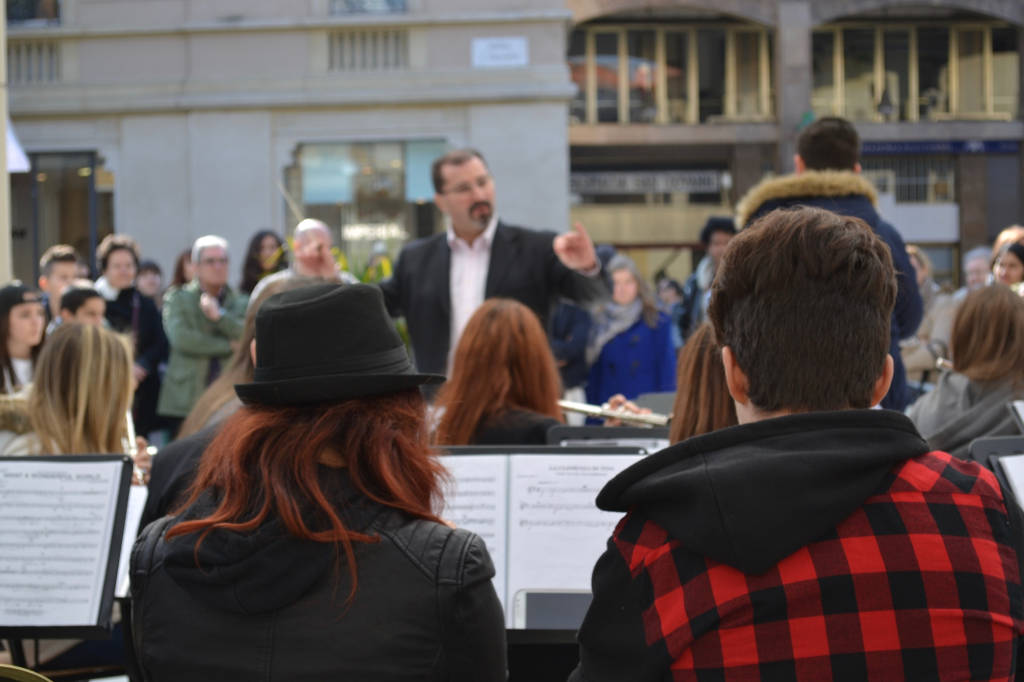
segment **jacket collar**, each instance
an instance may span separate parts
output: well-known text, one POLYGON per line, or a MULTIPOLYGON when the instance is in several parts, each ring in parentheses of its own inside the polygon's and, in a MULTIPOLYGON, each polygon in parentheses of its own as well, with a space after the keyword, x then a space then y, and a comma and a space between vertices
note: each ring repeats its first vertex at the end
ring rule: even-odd
POLYGON ((884 484, 893 468, 906 460, 928 452, 928 446, 905 415, 885 410, 853 410, 792 415, 724 429, 684 441, 653 455, 620 473, 606 485, 597 498, 599 508, 609 511, 638 511, 657 523, 686 548, 754 575, 766 571, 781 559, 823 535, 858 508, 884 484))
POLYGON ((738 202, 736 210, 738 224, 741 228, 747 224, 751 217, 757 214, 759 208, 769 201, 791 199, 803 197, 838 197, 856 195, 866 196, 877 208, 877 193, 873 185, 863 175, 849 171, 808 171, 801 174, 794 174, 766 179, 754 187, 738 202))

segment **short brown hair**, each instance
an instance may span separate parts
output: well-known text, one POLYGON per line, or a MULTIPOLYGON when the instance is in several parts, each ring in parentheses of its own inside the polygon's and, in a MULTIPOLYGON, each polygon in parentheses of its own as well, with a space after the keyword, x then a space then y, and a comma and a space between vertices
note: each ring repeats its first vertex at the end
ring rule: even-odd
POLYGON ((138 268, 140 257, 140 251, 137 243, 132 237, 122 234, 109 234, 102 240, 97 248, 96 256, 100 271, 105 272, 107 268, 109 258, 112 253, 118 250, 123 250, 127 251, 132 255, 136 268, 138 268))
POLYGON ((713 284, 709 313, 719 345, 729 346, 749 381, 748 396, 754 406, 765 411, 789 410, 806 411, 869 407, 875 382, 881 374, 889 348, 890 320, 896 297, 896 279, 889 248, 862 220, 811 207, 774 210, 756 221, 731 241, 713 284))
POLYGON ((838 117, 824 117, 813 122, 800 133, 797 142, 797 151, 808 170, 853 170, 859 161, 860 151, 860 140, 857 131, 849 121, 838 117))
POLYGON ((994 284, 969 292, 955 314, 950 345, 954 369, 974 381, 981 382, 1009 379, 1017 383, 1024 381, 1024 300, 1010 288, 998 284, 994 284))
POLYGON ((79 257, 74 248, 66 244, 57 244, 48 248, 42 255, 39 262, 40 268, 40 274, 45 277, 49 277, 54 263, 68 263, 77 264, 79 257))
POLYGON ((437 194, 443 194, 444 179, 442 175, 442 167, 446 165, 460 166, 474 159, 479 159, 487 168, 487 163, 482 155, 478 150, 471 148, 451 150, 433 161, 431 168, 432 181, 434 189, 437 194))

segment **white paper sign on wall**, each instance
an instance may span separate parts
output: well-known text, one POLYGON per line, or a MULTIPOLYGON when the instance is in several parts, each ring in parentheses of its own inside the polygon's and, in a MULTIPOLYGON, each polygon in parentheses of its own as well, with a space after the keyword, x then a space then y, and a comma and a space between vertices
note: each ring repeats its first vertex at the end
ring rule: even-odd
POLYGON ((496 37, 474 38, 472 42, 472 67, 477 68, 513 68, 524 67, 529 64, 529 47, 527 37, 496 37))

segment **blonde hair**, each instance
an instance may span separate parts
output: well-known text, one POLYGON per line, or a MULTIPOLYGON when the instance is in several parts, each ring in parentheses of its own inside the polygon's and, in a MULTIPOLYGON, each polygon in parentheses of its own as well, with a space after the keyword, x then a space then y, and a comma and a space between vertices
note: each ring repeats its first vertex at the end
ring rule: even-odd
POLYGON ((132 356, 128 339, 111 331, 88 325, 64 323, 46 342, 39 358, 29 399, 30 420, 43 452, 66 454, 120 453, 125 451, 126 413, 130 406, 132 394, 131 374, 132 356))

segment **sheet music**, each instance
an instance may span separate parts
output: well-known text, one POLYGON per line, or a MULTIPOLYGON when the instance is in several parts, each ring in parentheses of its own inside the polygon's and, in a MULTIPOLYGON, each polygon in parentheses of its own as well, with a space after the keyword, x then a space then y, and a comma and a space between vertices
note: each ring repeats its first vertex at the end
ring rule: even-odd
POLYGON ((115 597, 128 597, 130 586, 129 572, 131 552, 138 534, 140 522, 148 495, 148 489, 142 485, 132 485, 130 488, 126 514, 125 526, 120 553, 119 565, 117 575, 115 597))
POLYGON ((593 439, 562 439, 558 445, 565 447, 637 447, 642 448, 649 454, 657 452, 668 447, 670 443, 669 438, 647 438, 625 437, 623 438, 593 439))
POLYGON ((70 463, 65 460, 51 462, 27 460, 0 460, 0 626, 94 626, 101 620, 99 612, 103 586, 108 566, 119 484, 124 464, 120 461, 70 463))
MULTIPOLYGON (((641 459, 643 455, 605 455, 589 457, 578 455, 514 455, 510 456, 509 479, 509 523, 508 552, 511 559, 508 570, 506 603, 511 604, 520 590, 564 589, 569 590, 590 590, 592 570, 622 514, 603 512, 596 508, 595 499, 602 487, 619 472, 641 459)), ((507 625, 513 626, 511 609, 506 609, 507 625)))
POLYGON ((496 592, 504 608, 506 591, 507 503, 508 475, 508 460, 507 456, 481 455, 461 455, 457 456, 445 456, 440 459, 452 475, 452 482, 445 493, 445 505, 442 518, 479 535, 484 541, 495 566, 496 575, 493 580, 496 592))
POLYGON ((1024 454, 1018 455, 1003 456, 999 458, 999 462, 1002 467, 1008 481, 1019 503, 1024 504, 1024 454))

